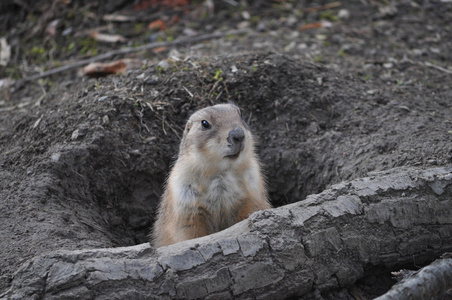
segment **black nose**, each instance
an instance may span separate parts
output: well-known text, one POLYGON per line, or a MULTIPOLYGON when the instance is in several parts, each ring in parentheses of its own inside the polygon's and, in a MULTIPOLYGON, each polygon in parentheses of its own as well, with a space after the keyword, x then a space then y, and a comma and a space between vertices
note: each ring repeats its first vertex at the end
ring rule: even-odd
POLYGON ((229 132, 229 134, 227 140, 230 144, 239 144, 243 141, 245 137, 245 133, 243 129, 239 127, 238 127, 229 132))

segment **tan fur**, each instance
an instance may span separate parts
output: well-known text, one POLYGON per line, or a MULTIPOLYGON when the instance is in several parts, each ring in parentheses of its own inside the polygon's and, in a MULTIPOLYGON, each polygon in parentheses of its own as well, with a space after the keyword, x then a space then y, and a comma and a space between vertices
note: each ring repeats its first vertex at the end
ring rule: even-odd
POLYGON ((265 184, 255 152, 253 138, 245 123, 241 119, 239 108, 232 104, 221 104, 197 111, 188 120, 181 143, 178 158, 169 176, 159 209, 153 232, 153 244, 157 247, 168 245, 182 241, 207 235, 224 229, 246 218, 254 211, 271 208, 268 199, 265 184), (231 131, 239 128, 243 129, 244 133, 243 147, 236 158, 227 157, 237 151, 228 139, 231 131), (212 126, 208 129, 203 128, 201 120, 205 120, 212 126))

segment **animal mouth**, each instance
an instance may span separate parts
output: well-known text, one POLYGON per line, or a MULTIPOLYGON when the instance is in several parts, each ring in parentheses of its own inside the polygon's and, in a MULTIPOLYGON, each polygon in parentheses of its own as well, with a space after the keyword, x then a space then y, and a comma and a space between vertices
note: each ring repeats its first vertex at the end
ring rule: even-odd
POLYGON ((234 143, 236 144, 229 145, 230 150, 229 151, 228 155, 225 156, 225 158, 231 159, 233 160, 238 158, 244 147, 245 146, 241 143, 234 143))
POLYGON ((227 158, 233 160, 234 160, 238 158, 240 154, 240 151, 238 152, 237 153, 225 156, 225 158, 227 158))

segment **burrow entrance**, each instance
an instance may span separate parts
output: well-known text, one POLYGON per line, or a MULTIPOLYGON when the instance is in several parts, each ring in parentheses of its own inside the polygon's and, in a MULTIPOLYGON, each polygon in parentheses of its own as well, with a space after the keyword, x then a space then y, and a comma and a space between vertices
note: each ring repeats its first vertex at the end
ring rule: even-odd
MULTIPOLYGON (((418 130, 413 124, 423 124, 424 131, 429 125, 422 114, 410 113, 397 108, 385 93, 366 93, 371 87, 350 77, 340 78, 330 71, 308 63, 298 62, 277 54, 263 54, 204 59, 174 63, 166 70, 152 66, 131 72, 126 76, 117 76, 100 79, 92 79, 79 83, 77 95, 55 90, 52 98, 46 105, 51 106, 47 113, 29 119, 29 125, 19 129, 32 146, 9 159, 32 159, 27 167, 30 172, 47 176, 49 180, 32 183, 45 191, 34 205, 54 223, 52 238, 58 237, 57 247, 76 244, 76 248, 127 246, 147 242, 155 212, 166 177, 175 158, 185 122, 191 113, 201 107, 234 100, 242 109, 243 115, 257 138, 258 153, 266 173, 272 205, 278 206, 302 200, 309 194, 320 192, 333 183, 364 176, 370 171, 417 163, 426 159, 430 149, 428 139, 435 139, 424 133, 427 142, 412 150, 413 139, 419 139, 418 130)), ((449 160, 447 144, 437 141, 435 150, 438 164, 449 160)))

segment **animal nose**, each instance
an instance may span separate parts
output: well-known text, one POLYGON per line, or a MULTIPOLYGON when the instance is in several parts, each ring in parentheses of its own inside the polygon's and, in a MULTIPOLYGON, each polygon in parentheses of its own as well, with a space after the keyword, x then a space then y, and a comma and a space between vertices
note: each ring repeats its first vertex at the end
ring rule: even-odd
POLYGON ((245 137, 245 133, 243 129, 239 127, 238 127, 229 132, 229 133, 227 141, 232 144, 239 144, 243 141, 245 137))

